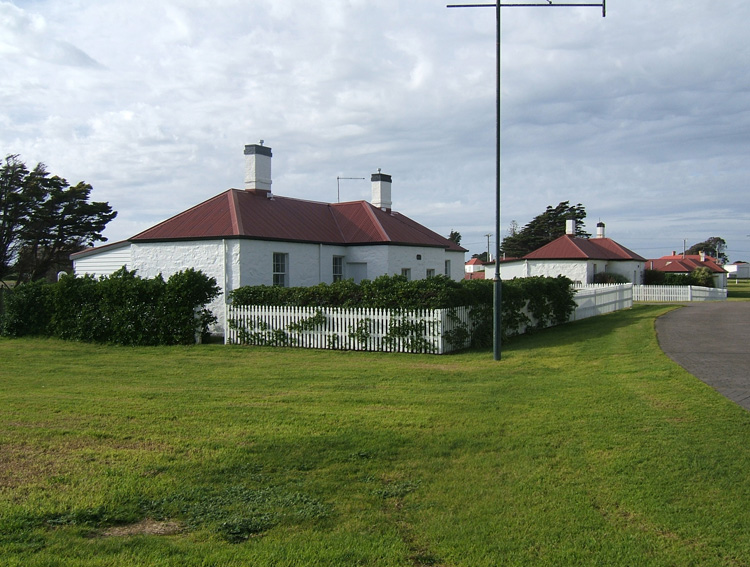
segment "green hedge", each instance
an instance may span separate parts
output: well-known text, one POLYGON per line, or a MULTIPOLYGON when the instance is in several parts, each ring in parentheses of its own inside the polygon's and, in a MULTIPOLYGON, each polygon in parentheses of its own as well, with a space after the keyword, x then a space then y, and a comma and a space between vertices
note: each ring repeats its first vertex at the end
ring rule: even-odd
POLYGON ((688 274, 678 273, 670 273, 649 269, 645 270, 644 281, 644 285, 666 285, 687 286, 689 285, 707 287, 711 288, 715 287, 713 277, 713 273, 707 267, 699 267, 688 274))
POLYGON ((135 273, 122 268, 110 276, 97 279, 90 276, 65 276, 56 283, 34 282, 20 285, 5 294, 5 311, 0 322, 0 333, 7 336, 36 335, 83 341, 127 345, 160 345, 193 344, 197 334, 205 334, 216 317, 204 307, 218 295, 220 290, 215 280, 198 271, 190 269, 174 274, 165 282, 161 276, 150 279, 139 278, 135 273))
MULTIPOLYGON (((493 282, 489 280, 471 280, 455 281, 443 276, 411 281, 400 275, 379 277, 373 280, 364 280, 358 284, 350 280, 307 287, 245 286, 230 292, 230 300, 236 305, 353 307, 391 309, 442 309, 466 306, 471 307, 475 326, 472 332, 472 347, 486 347, 492 345, 493 323, 493 282)), ((502 282, 502 330, 505 337, 568 321, 576 306, 571 280, 564 277, 550 278, 532 277, 502 282), (524 307, 533 316, 533 322, 524 311, 524 307)))

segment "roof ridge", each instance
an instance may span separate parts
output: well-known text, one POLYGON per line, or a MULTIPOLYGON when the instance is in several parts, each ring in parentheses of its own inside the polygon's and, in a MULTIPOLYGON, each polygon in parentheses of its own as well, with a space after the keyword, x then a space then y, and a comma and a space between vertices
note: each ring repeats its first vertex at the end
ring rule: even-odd
POLYGON ((327 207, 329 214, 333 221, 335 227, 338 232, 343 243, 347 243, 347 240, 339 222, 337 214, 335 214, 333 207, 334 203, 328 203, 328 207, 327 207))
POLYGON ((374 206, 369 203, 365 201, 359 201, 364 208, 366 213, 371 219, 374 223, 375 228, 383 239, 388 242, 392 242, 392 240, 380 221, 374 211, 374 206))
POLYGON ((587 242, 591 240, 583 237, 579 237, 575 235, 565 234, 565 235, 571 242, 574 247, 582 254, 586 257, 589 257, 589 254, 578 244, 577 240, 581 240, 587 242))
POLYGON ((244 229, 242 220, 242 216, 239 212, 239 189, 230 189, 228 197, 229 201, 229 213, 233 231, 237 236, 244 234, 244 229))

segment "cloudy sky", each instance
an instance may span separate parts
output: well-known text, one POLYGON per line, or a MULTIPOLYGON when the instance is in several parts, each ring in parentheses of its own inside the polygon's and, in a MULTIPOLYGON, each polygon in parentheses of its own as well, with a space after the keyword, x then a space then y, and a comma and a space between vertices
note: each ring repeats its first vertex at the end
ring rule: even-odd
MULTIPOLYGON (((82 180, 94 185, 93 200, 108 201, 119 214, 104 233, 111 241, 121 240, 229 188, 244 186, 244 145, 263 139, 273 150, 273 190, 278 195, 330 202, 350 200, 370 199, 370 175, 379 169, 393 176, 393 208, 443 234, 458 230, 471 254, 485 250, 495 222, 495 14, 492 8, 447 9, 445 0, 31 0, 0 1, 0 154, 18 154, 30 167, 40 161, 72 184, 82 180)), ((750 3, 745 0, 608 0, 606 19, 598 8, 502 8, 502 237, 513 219, 523 226, 547 207, 566 200, 583 204, 588 214, 586 229, 593 233, 598 220, 606 223, 607 236, 651 259, 718 235, 727 241, 730 260, 750 260, 750 41, 747 37, 750 3)))

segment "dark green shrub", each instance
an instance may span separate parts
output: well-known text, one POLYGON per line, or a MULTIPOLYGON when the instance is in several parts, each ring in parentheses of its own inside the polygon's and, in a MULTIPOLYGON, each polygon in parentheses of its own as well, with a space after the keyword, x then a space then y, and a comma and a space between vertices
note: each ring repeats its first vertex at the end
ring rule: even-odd
POLYGON ((645 285, 665 285, 686 286, 690 285, 708 287, 712 288, 715 287, 714 283, 713 274, 709 268, 705 267, 699 267, 689 274, 681 273, 667 273, 654 270, 646 270, 644 277, 644 281, 645 285))
POLYGON ((713 272, 707 267, 698 267, 689 275, 694 285, 712 288, 714 287, 713 272))
POLYGON ((53 295, 52 285, 41 280, 25 284, 19 285, 10 290, 4 290, 4 312, 0 321, 0 334, 7 336, 42 335, 49 334, 52 313, 53 295))
POLYGON ((608 272, 600 272, 595 274, 593 280, 593 284, 622 284, 631 283, 629 279, 625 276, 621 274, 614 273, 608 272))
MULTIPOLYGON (((470 280, 456 281, 443 276, 411 281, 400 275, 379 277, 372 281, 364 280, 357 285, 351 280, 309 287, 287 288, 271 286, 247 286, 236 289, 229 294, 234 305, 353 307, 414 310, 419 309, 447 309, 464 306, 470 307, 475 324, 471 334, 471 344, 475 347, 486 347, 492 344, 493 330, 493 282, 489 280, 470 280)), ((576 305, 571 280, 564 277, 551 278, 533 277, 502 282, 502 309, 503 335, 507 336, 568 321, 576 305), (537 322, 530 328, 531 320, 524 311, 525 307, 537 322)), ((461 345, 468 330, 458 330, 452 340, 461 345)))
POLYGON ((663 271, 647 269, 644 272, 644 285, 665 285, 665 279, 666 275, 663 271))
POLYGON ((100 278, 68 276, 53 284, 37 282, 19 285, 7 294, 6 309, 0 328, 1 333, 10 336, 34 335, 49 336, 64 339, 127 345, 156 345, 193 344, 197 335, 207 333, 209 325, 217 319, 205 307, 220 291, 215 280, 198 271, 190 269, 175 274, 166 281, 160 276, 149 279, 140 278, 135 273, 122 268, 110 276, 100 278))

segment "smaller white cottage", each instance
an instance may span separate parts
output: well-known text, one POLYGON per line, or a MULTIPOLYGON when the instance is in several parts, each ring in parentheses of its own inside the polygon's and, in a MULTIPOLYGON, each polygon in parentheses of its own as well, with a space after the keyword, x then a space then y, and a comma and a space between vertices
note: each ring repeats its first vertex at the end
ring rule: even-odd
MULTIPOLYGON (((646 259, 605 236, 605 224, 598 222, 596 238, 587 238, 577 237, 575 220, 567 220, 566 234, 530 253, 523 257, 500 261, 500 276, 502 280, 538 276, 551 277, 564 276, 576 283, 585 284, 593 283, 596 274, 603 273, 619 274, 636 284, 642 284, 646 259)), ((485 278, 490 279, 495 277, 495 264, 490 264, 485 267, 485 278)))
POLYGON ((392 176, 379 172, 372 175, 372 202, 325 203, 278 196, 272 192, 271 149, 262 143, 245 146, 246 172, 244 189, 230 189, 124 241, 82 251, 72 256, 75 274, 109 275, 124 266, 144 277, 165 276, 190 268, 198 269, 215 278, 224 293, 211 307, 223 325, 225 294, 239 287, 250 285, 308 286, 348 279, 359 281, 383 275, 405 275, 409 280, 444 275, 456 280, 463 279, 465 249, 446 238, 392 209, 392 176))

